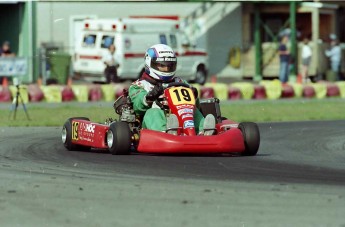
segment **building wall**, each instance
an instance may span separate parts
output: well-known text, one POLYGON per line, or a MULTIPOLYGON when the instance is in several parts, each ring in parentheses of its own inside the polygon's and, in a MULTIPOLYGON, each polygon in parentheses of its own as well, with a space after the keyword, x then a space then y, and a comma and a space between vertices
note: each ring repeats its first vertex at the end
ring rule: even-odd
POLYGON ((206 47, 208 51, 209 55, 209 75, 217 74, 226 67, 229 63, 229 57, 230 49, 234 47, 242 48, 242 7, 239 7, 227 15, 215 25, 211 28, 210 28, 202 39, 206 40, 206 47))

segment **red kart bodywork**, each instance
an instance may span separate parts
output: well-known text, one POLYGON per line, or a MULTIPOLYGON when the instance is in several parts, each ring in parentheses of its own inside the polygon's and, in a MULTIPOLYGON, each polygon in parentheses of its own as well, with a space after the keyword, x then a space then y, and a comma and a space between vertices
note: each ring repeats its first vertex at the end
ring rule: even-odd
POLYGON ((107 149, 109 147, 106 143, 106 137, 109 126, 107 125, 100 124, 85 120, 78 119, 74 119, 72 122, 72 143, 75 144, 92 147, 95 148, 107 149))
POLYGON ((240 130, 234 128, 218 135, 210 136, 177 136, 168 134, 161 132, 151 130, 143 129, 141 133, 140 140, 138 148, 138 152, 149 153, 230 153, 234 152, 236 153, 244 151, 245 148, 242 134, 240 130))
POLYGON ((220 114, 213 114, 217 120, 216 129, 206 129, 206 132, 213 130, 213 135, 196 135, 198 125, 195 125, 194 116, 196 109, 196 101, 194 91, 189 87, 182 87, 171 87, 164 90, 164 95, 165 99, 161 102, 161 107, 168 106, 169 114, 174 114, 177 118, 178 122, 178 126, 171 126, 178 128, 167 129, 167 131, 171 130, 174 134, 146 129, 141 129, 133 130, 128 122, 124 121, 116 122, 109 124, 102 124, 94 123, 85 118, 71 118, 65 124, 63 132, 63 141, 68 149, 74 149, 73 145, 78 145, 90 148, 103 149, 109 149, 112 154, 128 154, 132 148, 141 153, 159 153, 163 154, 184 153, 204 154, 219 153, 240 153, 244 155, 255 155, 258 149, 259 143, 259 132, 255 124, 239 124, 236 122, 222 118, 220 114))
MULTIPOLYGON (((141 130, 139 143, 137 149, 138 152, 145 153, 162 153, 160 154, 174 153, 236 153, 244 151, 245 147, 242 132, 237 127, 238 123, 228 120, 224 120, 221 124, 217 124, 218 135, 210 136, 178 136, 156 131, 145 129, 141 130)), ((106 140, 107 132, 110 126, 91 122, 86 120, 76 119, 72 121, 72 143, 99 149, 107 149, 108 147, 106 140)))

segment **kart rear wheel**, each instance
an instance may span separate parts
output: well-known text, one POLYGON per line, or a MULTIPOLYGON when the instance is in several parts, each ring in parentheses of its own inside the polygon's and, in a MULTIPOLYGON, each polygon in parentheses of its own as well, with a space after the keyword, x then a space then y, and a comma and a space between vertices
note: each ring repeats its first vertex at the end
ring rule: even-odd
POLYGON ((243 122, 239 124, 238 127, 241 131, 242 132, 245 145, 245 151, 243 152, 242 153, 243 156, 255 156, 257 153, 259 148, 260 142, 260 135, 258 127, 256 123, 250 122, 243 122))
POLYGON ((61 135, 62 137, 62 141, 66 149, 70 151, 75 150, 90 150, 91 148, 92 147, 73 144, 72 141, 72 121, 77 119, 80 120, 84 120, 89 121, 89 119, 85 117, 76 117, 72 118, 69 118, 65 123, 63 126, 61 135))
POLYGON ((109 149, 110 152, 114 155, 127 155, 130 153, 131 139, 131 132, 129 127, 127 123, 119 121, 120 122, 115 122, 110 125, 107 134, 107 142, 109 149))

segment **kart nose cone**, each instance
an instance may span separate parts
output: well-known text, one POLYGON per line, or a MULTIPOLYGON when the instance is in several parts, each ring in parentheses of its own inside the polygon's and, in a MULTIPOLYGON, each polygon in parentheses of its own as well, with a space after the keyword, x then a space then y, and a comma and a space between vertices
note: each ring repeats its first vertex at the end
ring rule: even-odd
POLYGON ((62 142, 65 144, 67 137, 67 130, 65 126, 64 126, 62 130, 62 142))
POLYGON ((113 137, 114 139, 113 132, 110 130, 108 130, 107 135, 107 143, 109 148, 111 148, 113 145, 113 137))

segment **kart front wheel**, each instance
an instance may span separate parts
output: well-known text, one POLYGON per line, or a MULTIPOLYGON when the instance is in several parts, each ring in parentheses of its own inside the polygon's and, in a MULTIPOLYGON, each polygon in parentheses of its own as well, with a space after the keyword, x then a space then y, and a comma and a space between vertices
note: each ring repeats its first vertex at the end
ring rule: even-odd
POLYGON ((84 120, 89 121, 89 119, 85 117, 76 117, 74 118, 70 118, 67 120, 63 126, 61 134, 62 141, 66 149, 70 151, 75 150, 90 150, 91 148, 92 147, 86 146, 84 146, 72 143, 72 121, 75 120, 84 120))
POLYGON ((243 152, 242 153, 243 156, 255 156, 257 153, 259 148, 260 142, 260 135, 258 127, 256 123, 250 122, 241 122, 238 127, 241 131, 242 132, 245 145, 245 151, 243 152))
POLYGON ((110 125, 107 134, 107 142, 109 149, 110 152, 114 155, 126 155, 130 153, 131 139, 131 132, 129 127, 127 123, 119 121, 120 122, 115 122, 110 125))

